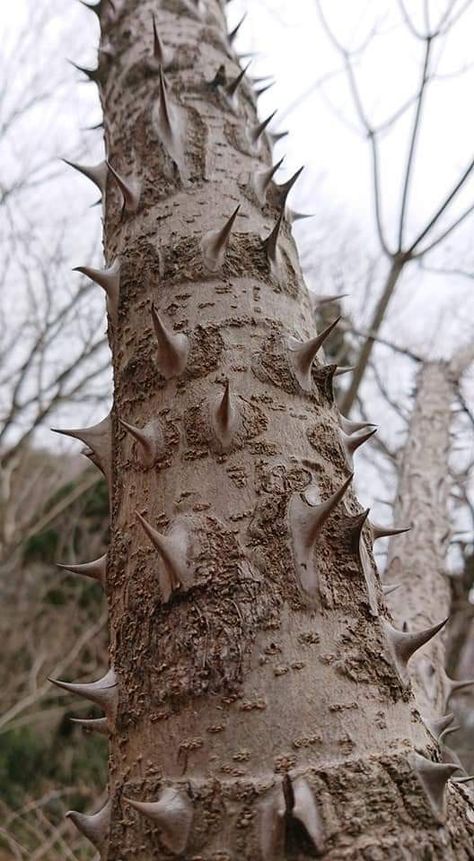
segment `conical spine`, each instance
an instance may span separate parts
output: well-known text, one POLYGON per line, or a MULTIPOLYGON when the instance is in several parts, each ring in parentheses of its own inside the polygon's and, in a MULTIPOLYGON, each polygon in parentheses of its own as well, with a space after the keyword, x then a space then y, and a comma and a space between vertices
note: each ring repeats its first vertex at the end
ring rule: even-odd
POLYGON ((66 159, 62 159, 63 162, 89 179, 100 191, 102 196, 105 196, 108 172, 107 163, 104 161, 94 165, 82 165, 66 159))
POLYGON ((352 474, 343 484, 329 499, 324 502, 313 505, 308 501, 308 493, 302 494, 296 493, 291 497, 289 507, 289 521, 296 569, 303 592, 311 599, 316 599, 319 594, 319 576, 312 559, 314 549, 323 526, 344 496, 352 480, 352 474))
POLYGON ((261 123, 249 130, 249 139, 252 145, 257 146, 260 142, 264 135, 268 127, 275 115, 276 115, 277 111, 275 110, 267 117, 261 123))
POLYGON ((412 756, 412 764, 415 772, 423 788, 434 813, 438 819, 443 820, 445 815, 445 791, 449 779, 461 767, 454 763, 440 763, 434 762, 415 752, 412 756))
POLYGON ((224 390, 223 395, 219 397, 212 410, 212 421, 214 433, 219 443, 223 450, 228 450, 232 445, 238 423, 238 415, 233 396, 230 391, 229 381, 227 381, 224 390))
POLYGON ((87 815, 74 811, 69 811, 65 814, 74 824, 79 831, 99 850, 103 847, 108 838, 110 826, 112 807, 111 801, 109 799, 104 806, 97 812, 91 815, 87 815))
POLYGON ((377 432, 377 427, 371 429, 362 431, 349 435, 345 434, 342 430, 340 433, 340 437, 346 460, 350 468, 353 469, 353 456, 359 447, 365 443, 377 432))
POLYGON ((57 563, 57 567, 70 572, 93 579, 100 583, 104 588, 106 579, 107 554, 104 555, 90 562, 81 564, 63 564, 57 563))
POLYGON ((427 643, 444 627, 448 620, 447 618, 433 626, 418 632, 406 632, 397 630, 386 620, 382 620, 383 625, 386 637, 393 655, 396 667, 403 681, 408 682, 409 678, 407 670, 407 666, 410 659, 415 653, 420 648, 427 643))
POLYGON ((141 513, 137 511, 136 515, 143 529, 160 556, 162 563, 159 574, 160 587, 163 603, 168 603, 174 592, 180 590, 187 591, 193 583, 193 573, 188 558, 188 538, 183 526, 178 526, 167 535, 163 535, 148 523, 141 513))
POLYGON ((105 291, 107 298, 107 308, 110 316, 114 324, 117 322, 120 290, 120 262, 117 258, 112 265, 104 270, 100 270, 85 266, 75 267, 74 271, 78 271, 99 285, 105 291))
POLYGON ((156 17, 152 12, 153 40, 153 58, 155 63, 164 70, 170 67, 173 61, 173 57, 171 51, 164 47, 161 41, 158 31, 156 17))
POLYGON ((288 348, 290 361, 293 372, 301 387, 304 391, 309 392, 312 390, 312 380, 311 369, 318 352, 321 348, 340 320, 340 316, 324 329, 322 333, 307 341, 301 342, 294 338, 288 339, 288 348))
POLYGON ((138 210, 140 203, 140 187, 137 181, 133 180, 125 180, 107 160, 106 162, 108 170, 116 182, 122 195, 123 200, 122 213, 133 214, 138 210))
POLYGON ((71 683, 53 679, 49 679, 52 683, 68 692, 81 696, 93 702, 103 709, 107 717, 113 725, 115 718, 118 701, 118 684, 116 675, 114 670, 110 669, 103 677, 95 682, 89 683, 71 683))
POLYGON ((377 427, 374 423, 366 422, 358 422, 352 421, 339 414, 339 423, 343 432, 347 435, 351 435, 357 432, 377 427))
POLYGON ((152 304, 151 309, 152 319, 155 333, 158 344, 158 359, 160 372, 165 379, 170 379, 181 376, 185 370, 190 346, 188 337, 182 333, 176 333, 166 327, 155 306, 152 304))
POLYGON ((188 841, 193 819, 193 808, 191 800, 187 792, 183 789, 168 787, 163 790, 160 800, 153 802, 143 802, 127 798, 123 799, 129 804, 140 814, 154 822, 160 828, 160 838, 166 848, 174 854, 180 855, 185 851, 188 841))
POLYGON ((265 205, 268 190, 271 185, 274 176, 281 166, 284 160, 283 156, 273 167, 258 171, 258 172, 252 175, 250 183, 261 205, 265 205))
POLYGON ((284 215, 283 211, 281 211, 276 222, 274 227, 268 236, 263 242, 263 245, 267 259, 269 262, 272 269, 274 270, 278 268, 278 241, 282 225, 284 215))
POLYGON ((50 428, 54 432, 80 440, 90 449, 94 456, 93 461, 101 470, 107 478, 110 478, 111 460, 111 437, 112 427, 110 413, 106 418, 96 425, 84 428, 76 428, 66 429, 50 428))
POLYGON ((245 12, 241 19, 234 29, 228 33, 228 40, 230 45, 232 46, 239 32, 242 25, 247 17, 247 13, 245 12))
POLYGON ((396 536, 407 532, 411 530, 411 527, 386 527, 375 524, 371 522, 370 525, 371 533, 373 542, 382 538, 396 536))
POLYGON ((165 447, 163 435, 158 420, 152 420, 146 424, 144 428, 140 429, 122 419, 118 419, 121 425, 138 443, 139 457, 144 466, 148 468, 153 467, 163 454, 165 447))
POLYGON ((236 219, 239 213, 240 205, 238 205, 230 217, 226 222, 222 228, 208 232, 204 236, 201 242, 201 246, 203 257, 203 261, 206 269, 213 273, 218 271, 224 265, 226 253, 229 245, 231 233, 236 219))

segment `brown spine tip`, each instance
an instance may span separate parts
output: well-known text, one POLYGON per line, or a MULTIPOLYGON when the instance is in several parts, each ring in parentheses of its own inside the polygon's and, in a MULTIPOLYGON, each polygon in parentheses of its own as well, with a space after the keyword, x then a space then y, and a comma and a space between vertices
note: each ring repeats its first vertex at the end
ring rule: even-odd
POLYGON ((119 422, 122 426, 138 443, 139 457, 145 467, 150 468, 162 457, 165 447, 164 440, 159 421, 157 420, 152 420, 146 424, 144 428, 140 429, 122 419, 119 418, 119 422))
POLYGON ((158 356, 159 368, 161 373, 165 379, 169 379, 181 376, 185 370, 190 346, 188 337, 182 333, 176 333, 166 327, 154 304, 152 304, 151 311, 154 329, 158 345, 158 356))
POLYGON ((140 186, 138 182, 134 180, 125 180, 113 167, 108 160, 106 162, 108 170, 115 180, 121 192, 123 200, 123 207, 122 211, 128 214, 133 214, 138 210, 140 203, 140 186))
POLYGON ((253 60, 250 60, 249 62, 234 79, 224 86, 224 90, 227 96, 233 101, 241 84, 253 60))
POLYGON ((301 387, 304 391, 309 392, 312 390, 312 380, 311 369, 318 352, 321 348, 342 317, 339 317, 324 329, 322 333, 307 341, 301 342, 294 338, 289 339, 288 344, 289 356, 293 372, 301 387))
POLYGON ((240 209, 239 204, 222 228, 206 233, 201 242, 204 265, 211 272, 216 272, 223 266, 230 239, 233 226, 240 209))
POLYGON ((249 139, 251 143, 255 146, 258 144, 265 133, 269 125, 276 114, 278 110, 275 110, 267 117, 260 123, 252 128, 249 133, 249 139))
POLYGON ((159 827, 161 841, 170 852, 179 855, 185 851, 188 841, 193 819, 193 809, 191 800, 185 790, 171 787, 167 787, 163 791, 159 800, 155 802, 143 802, 124 797, 125 801, 129 804, 140 814, 151 820, 159 827))
POLYGON ((107 556, 105 553, 104 555, 90 562, 81 564, 63 564, 57 563, 57 567, 70 572, 93 579, 100 583, 103 587, 105 586, 106 576, 107 556))
POLYGON ((234 29, 228 33, 228 40, 230 45, 232 46, 239 32, 241 27, 247 16, 247 12, 245 12, 241 19, 234 29))
POLYGON ((87 815, 73 811, 69 811, 65 814, 74 824, 79 831, 99 850, 103 847, 108 838, 110 827, 112 805, 109 799, 102 808, 96 813, 91 815, 87 815))
POLYGON ((282 210, 279 215, 274 227, 268 237, 263 241, 263 245, 267 259, 273 269, 278 268, 278 241, 284 215, 283 210, 282 210))
POLYGON ((384 631, 398 671, 403 681, 408 682, 409 678, 407 670, 407 666, 410 659, 418 649, 429 642, 447 623, 449 616, 447 618, 433 626, 418 632, 412 632, 400 631, 396 629, 386 620, 382 620, 384 631))
POLYGON ((417 753, 413 753, 411 758, 412 766, 424 790, 430 804, 437 818, 444 819, 445 811, 445 792, 448 780, 456 771, 460 769, 459 765, 452 763, 442 763, 434 762, 417 753))
POLYGON ((372 541, 374 542, 379 539, 387 537, 390 537, 405 533, 411 530, 411 527, 386 527, 371 523, 370 525, 372 537, 372 541))

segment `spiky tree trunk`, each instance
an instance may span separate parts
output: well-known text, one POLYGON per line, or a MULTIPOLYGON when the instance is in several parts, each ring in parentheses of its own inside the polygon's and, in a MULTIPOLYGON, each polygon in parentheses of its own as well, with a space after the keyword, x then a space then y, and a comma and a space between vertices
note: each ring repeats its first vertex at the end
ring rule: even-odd
POLYGON ((107 289, 115 381, 110 458, 108 425, 86 436, 94 458, 111 477, 112 527, 106 572, 102 560, 92 574, 104 580, 110 614, 111 668, 101 683, 81 691, 106 708, 100 728, 110 732, 110 802, 95 817, 71 816, 109 861, 178 857, 196 861, 264 861, 321 856, 328 858, 469 858, 472 829, 461 787, 446 783, 455 768, 436 763, 437 748, 417 716, 407 682, 406 664, 412 652, 438 629, 413 637, 391 627, 371 553, 372 532, 351 491, 351 454, 361 437, 347 422, 343 433, 331 391, 335 367, 324 365, 308 299, 283 209, 290 185, 274 186, 264 123, 258 124, 252 90, 236 64, 219 1, 101 0, 102 52, 98 77, 104 109, 106 149, 111 167, 95 168, 93 178, 105 192, 105 256, 112 270, 94 277, 107 289))

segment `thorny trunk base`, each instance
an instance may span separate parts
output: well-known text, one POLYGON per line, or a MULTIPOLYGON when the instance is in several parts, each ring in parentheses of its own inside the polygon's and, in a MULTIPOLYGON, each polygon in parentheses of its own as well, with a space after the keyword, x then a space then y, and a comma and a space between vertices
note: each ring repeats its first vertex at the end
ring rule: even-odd
MULTIPOLYGON (((343 434, 332 394, 334 368, 317 359, 312 314, 283 209, 287 189, 270 182, 269 155, 247 80, 232 84, 239 74, 219 2, 115 0, 116 12, 103 0, 100 81, 108 158, 116 174, 104 165, 92 177, 106 190, 105 251, 107 261, 121 260, 106 276, 115 383, 112 423, 112 533, 105 578, 102 561, 95 575, 104 580, 110 613, 111 659, 118 677, 118 704, 112 674, 98 686, 110 729, 110 805, 97 817, 71 816, 109 861, 178 857, 192 861, 273 861, 321 856, 330 859, 472 859, 473 814, 463 787, 445 783, 452 771, 429 761, 438 757, 436 744, 419 719, 406 679, 406 661, 416 644, 389 627, 382 591, 370 551, 374 534, 349 488, 355 439, 343 434), (157 21, 154 62, 152 13, 157 21)), ((97 438, 88 441, 93 459, 109 472, 106 425, 97 438)))

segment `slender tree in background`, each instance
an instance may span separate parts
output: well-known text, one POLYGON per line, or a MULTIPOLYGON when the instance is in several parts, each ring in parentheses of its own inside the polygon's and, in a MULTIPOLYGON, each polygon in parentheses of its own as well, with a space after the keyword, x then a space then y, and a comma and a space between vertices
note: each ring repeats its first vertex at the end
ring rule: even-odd
POLYGON ((107 861, 156 858, 269 860, 307 858, 472 858, 473 816, 458 764, 440 763, 436 741, 420 720, 410 689, 407 663, 445 624, 437 614, 420 631, 397 630, 390 621, 370 547, 384 531, 371 526, 351 491, 353 451, 374 431, 353 426, 340 416, 331 393, 336 366, 325 364, 320 350, 329 331, 316 335, 285 212, 286 198, 295 178, 275 186, 266 138, 272 117, 259 124, 249 80, 238 67, 219 0, 103 0, 95 8, 103 27, 98 69, 87 74, 98 82, 103 103, 107 162, 86 171, 104 194, 105 271, 88 273, 107 291, 115 386, 112 415, 95 428, 76 432, 108 478, 111 490, 112 537, 107 555, 81 571, 103 582, 109 610, 110 664, 100 681, 84 685, 56 682, 104 707, 104 717, 90 726, 110 735, 109 801, 96 813, 69 815, 107 861))

